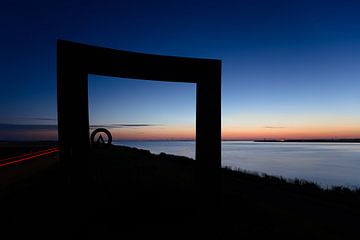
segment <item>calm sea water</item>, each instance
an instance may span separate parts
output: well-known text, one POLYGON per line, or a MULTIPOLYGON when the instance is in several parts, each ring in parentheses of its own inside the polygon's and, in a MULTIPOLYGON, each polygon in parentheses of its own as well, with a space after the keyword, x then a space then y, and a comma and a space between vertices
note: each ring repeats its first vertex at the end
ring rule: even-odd
MULTIPOLYGON (((272 175, 281 176, 287 178, 298 178, 313 181, 324 187, 330 187, 334 185, 340 185, 353 188, 360 187, 360 143, 269 143, 238 141, 224 141, 222 144, 222 166, 228 166, 272 175)), ((113 144, 123 145, 145 149, 157 154, 162 152, 195 158, 195 143, 192 141, 117 141, 113 144)))

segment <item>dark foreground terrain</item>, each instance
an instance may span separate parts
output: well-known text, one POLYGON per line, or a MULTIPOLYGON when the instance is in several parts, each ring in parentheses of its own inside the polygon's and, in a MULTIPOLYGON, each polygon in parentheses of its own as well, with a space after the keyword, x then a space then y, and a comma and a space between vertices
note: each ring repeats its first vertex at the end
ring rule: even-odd
MULTIPOLYGON (((218 206, 212 206, 210 202, 202 208, 197 199, 195 183, 195 161, 188 158, 163 154, 155 155, 147 151, 132 148, 111 146, 110 148, 92 150, 94 165, 94 184, 89 189, 85 186, 69 187, 68 181, 64 176, 58 161, 54 161, 45 170, 2 187, 0 192, 1 210, 0 219, 1 239, 169 239, 256 239, 260 238, 313 239, 360 239, 360 192, 341 188, 330 190, 324 190, 311 183, 300 181, 289 182, 282 179, 226 169, 222 169, 221 192, 218 197, 218 206)), ((16 175, 18 170, 13 166, 6 169, 16 175)))

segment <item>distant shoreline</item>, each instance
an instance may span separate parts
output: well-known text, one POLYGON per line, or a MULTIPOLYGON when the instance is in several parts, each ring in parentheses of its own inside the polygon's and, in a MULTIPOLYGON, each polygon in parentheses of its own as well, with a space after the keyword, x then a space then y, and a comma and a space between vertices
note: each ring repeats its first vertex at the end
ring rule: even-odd
MULTIPOLYGON (((230 139, 221 140, 221 142, 241 141, 242 142, 312 142, 317 143, 315 142, 330 143, 360 143, 360 138, 358 139, 269 139, 257 140, 251 139, 247 140, 241 139, 228 140, 230 139)), ((194 142, 197 140, 114 140, 114 142, 194 142)))
POLYGON ((254 140, 254 142, 301 142, 301 143, 305 142, 324 143, 360 143, 360 139, 288 139, 282 140, 268 139, 270 140, 265 139, 263 140, 254 140))
MULTIPOLYGON (((245 140, 243 139, 226 139, 220 141, 222 142, 236 141, 249 142, 297 142, 301 143, 305 142, 322 143, 360 143, 360 138, 355 138, 357 139, 260 139, 262 140, 256 139, 258 140, 250 139, 245 140)), ((52 144, 56 144, 59 142, 55 140, 39 140, 41 141, 33 140, 34 141, 28 140, 29 141, 23 140, 0 140, 0 144, 10 144, 14 143, 18 144, 20 143, 29 144, 27 143, 34 144, 40 143, 45 144, 47 143, 52 144)), ((148 140, 150 139, 142 140, 136 140, 132 139, 130 140, 113 140, 113 142, 196 142, 196 140, 186 140, 182 139, 176 140, 177 139, 172 139, 164 140, 166 139, 156 140, 148 140)))

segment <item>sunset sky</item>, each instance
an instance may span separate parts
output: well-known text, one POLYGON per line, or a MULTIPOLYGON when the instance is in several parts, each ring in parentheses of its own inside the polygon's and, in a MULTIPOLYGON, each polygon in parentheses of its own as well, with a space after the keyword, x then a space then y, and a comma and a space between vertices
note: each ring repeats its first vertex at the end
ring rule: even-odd
MULTIPOLYGON (((35 140, 56 139, 56 40, 61 39, 124 50, 167 55, 222 59, 222 139, 305 138, 360 138, 360 3, 356 1, 318 1, 314 0, 290 1, 247 0, 243 1, 138 1, 134 0, 110 1, 25 1, 3 0, 0 9, 1 36, 0 41, 0 140, 35 140)), ((195 84, 173 83, 114 78, 89 75, 89 99, 90 123, 93 127, 102 126, 109 128, 115 139, 193 139, 195 135, 195 84)))

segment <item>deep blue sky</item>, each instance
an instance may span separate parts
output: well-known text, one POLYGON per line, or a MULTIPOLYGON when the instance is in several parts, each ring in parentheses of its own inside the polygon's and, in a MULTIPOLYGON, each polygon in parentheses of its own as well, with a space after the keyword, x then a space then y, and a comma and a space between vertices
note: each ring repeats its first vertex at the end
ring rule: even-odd
MULTIPOLYGON (((360 3, 356 1, 272 1, 266 0, 228 1, 65 1, 18 1, 2 0, 0 10, 0 78, 1 84, 0 107, 0 138, 11 138, 5 130, 15 128, 5 124, 54 124, 56 117, 56 39, 63 39, 119 49, 159 54, 222 59, 222 81, 223 135, 227 138, 274 137, 316 137, 320 136, 337 137, 360 136, 360 80, 360 3)), ((195 89, 193 85, 150 84, 143 81, 118 81, 101 77, 90 76, 90 116, 93 124, 132 123, 154 124, 165 129, 172 124, 174 128, 182 127, 188 131, 194 123, 195 89), (107 110, 108 102, 114 105, 107 110), (113 111, 119 108, 122 114, 113 111), (108 93, 105 98, 100 92, 108 93)), ((144 134, 147 130, 142 129, 138 134, 144 134)))

